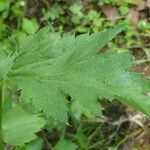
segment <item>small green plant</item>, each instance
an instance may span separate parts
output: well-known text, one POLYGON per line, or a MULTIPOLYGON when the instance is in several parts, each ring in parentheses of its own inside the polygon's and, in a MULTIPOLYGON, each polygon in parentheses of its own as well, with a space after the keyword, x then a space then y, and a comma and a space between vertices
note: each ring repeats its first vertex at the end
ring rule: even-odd
MULTIPOLYGON (((90 34, 84 34, 76 37, 72 36, 61 37, 58 33, 49 33, 49 27, 40 30, 36 34, 21 38, 17 41, 13 39, 9 45, 0 49, 0 134, 0 149, 3 150, 6 143, 7 144, 17 146, 21 146, 37 138, 36 133, 42 129, 48 121, 52 122, 56 122, 64 124, 68 124, 68 119, 67 114, 72 107, 76 104, 81 113, 88 117, 92 116, 102 116, 102 109, 101 102, 103 98, 111 100, 116 99, 137 109, 150 117, 150 97, 146 95, 150 90, 150 80, 136 73, 130 72, 129 70, 134 64, 132 56, 127 53, 119 53, 116 51, 111 50, 104 53, 99 53, 100 50, 113 38, 125 28, 121 26, 118 26, 105 32, 90 34), (72 97, 70 101, 66 98, 69 96, 72 97)), ((66 143, 66 141, 62 141, 55 147, 59 147, 62 143, 66 143)), ((73 147, 77 147, 73 143, 69 143, 73 147)))

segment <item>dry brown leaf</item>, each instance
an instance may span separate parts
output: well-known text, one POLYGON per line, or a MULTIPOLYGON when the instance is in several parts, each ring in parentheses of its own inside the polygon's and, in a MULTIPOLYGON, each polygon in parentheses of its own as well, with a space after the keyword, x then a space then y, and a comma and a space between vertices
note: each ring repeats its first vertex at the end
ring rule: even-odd
POLYGON ((135 3, 136 7, 137 5, 137 10, 144 10, 146 7, 146 2, 147 4, 146 0, 136 0, 135 3))
POLYGON ((137 26, 137 24, 139 20, 139 11, 137 11, 134 7, 130 9, 127 17, 131 22, 134 26, 137 26))
POLYGON ((108 20, 112 22, 112 23, 116 23, 116 22, 120 17, 117 7, 108 5, 106 6, 102 6, 101 8, 103 13, 104 13, 108 20))
POLYGON ((147 0, 146 6, 150 9, 150 0, 147 0))

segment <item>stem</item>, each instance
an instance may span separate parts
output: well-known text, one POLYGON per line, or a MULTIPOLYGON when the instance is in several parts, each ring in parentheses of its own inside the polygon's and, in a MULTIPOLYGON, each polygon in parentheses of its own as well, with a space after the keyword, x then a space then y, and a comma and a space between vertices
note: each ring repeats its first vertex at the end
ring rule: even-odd
POLYGON ((134 137, 141 133, 141 130, 138 130, 138 131, 131 133, 128 135, 118 143, 114 149, 116 150, 119 149, 120 146, 130 138, 134 137))
POLYGON ((141 59, 143 60, 138 60, 134 63, 136 63, 136 65, 144 63, 150 62, 150 59, 141 59))
POLYGON ((2 131, 2 111, 3 99, 4 93, 3 95, 4 91, 3 93, 4 89, 3 88, 3 84, 4 83, 0 84, 0 150, 3 150, 4 148, 3 144, 2 131))

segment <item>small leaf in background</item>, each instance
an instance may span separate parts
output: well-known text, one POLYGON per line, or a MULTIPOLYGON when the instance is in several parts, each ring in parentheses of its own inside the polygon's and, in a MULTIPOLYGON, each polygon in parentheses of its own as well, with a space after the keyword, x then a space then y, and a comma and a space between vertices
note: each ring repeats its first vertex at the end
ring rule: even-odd
POLYGON ((34 140, 29 143, 25 145, 25 150, 41 150, 43 145, 43 140, 41 139, 36 139, 34 140))
POLYGON ((55 146, 54 150, 77 150, 77 148, 78 146, 74 143, 71 141, 62 139, 59 141, 58 142, 55 146))
MULTIPOLYGON (((98 0, 101 5, 106 4, 110 4, 111 2, 111 0, 98 0)), ((117 0, 115 0, 115 1, 116 1, 117 0)))
POLYGON ((126 6, 120 6, 119 9, 121 15, 125 15, 129 12, 129 8, 126 6))
MULTIPOLYGON (((89 20, 93 22, 92 25, 93 23, 93 27, 92 27, 95 32, 95 28, 98 27, 99 27, 103 24, 102 23, 101 13, 94 10, 93 10, 89 11, 89 13, 87 15, 87 20, 89 20)), ((97 29, 97 31, 98 31, 98 30, 97 29)))
POLYGON ((150 33, 150 23, 144 20, 142 20, 138 22, 138 29, 142 30, 147 31, 150 33))
POLYGON ((25 10, 24 12, 23 8, 25 5, 25 1, 21 0, 23 1, 19 1, 14 4, 11 8, 12 16, 12 18, 15 17, 18 19, 21 17, 24 17, 25 15, 25 10))
POLYGON ((4 11, 3 11, 2 15, 2 19, 6 19, 8 17, 9 13, 9 9, 8 9, 4 11))
POLYGON ((39 131, 44 126, 45 122, 42 118, 38 117, 37 113, 32 115, 27 113, 19 106, 18 106, 11 109, 5 114, 4 114, 2 127, 3 131, 4 141, 9 144, 13 145, 17 145, 22 146, 23 144, 28 142, 37 138, 38 137, 34 134, 39 131))
POLYGON ((79 4, 75 3, 69 7, 69 9, 72 13, 76 15, 80 18, 84 17, 84 14, 82 12, 83 6, 79 4))
POLYGON ((89 28, 87 27, 82 26, 78 26, 76 29, 76 31, 81 32, 79 33, 84 33, 89 31, 89 28))
POLYGON ((88 138, 84 133, 80 132, 77 134, 77 140, 79 144, 81 149, 85 149, 86 150, 88 148, 88 144, 89 142, 88 138))
POLYGON ((0 22, 0 39, 1 39, 6 35, 8 34, 8 26, 7 25, 0 22))
POLYGON ((78 120, 80 120, 80 118, 82 114, 83 110, 83 106, 81 105, 80 104, 78 101, 76 101, 72 104, 71 108, 72 116, 73 116, 78 120))
POLYGON ((101 13, 96 12, 98 11, 93 10, 89 11, 89 12, 87 16, 88 19, 93 21, 94 20, 100 18, 101 13))
POLYGON ((75 24, 76 25, 77 24, 81 24, 81 19, 85 18, 84 17, 84 15, 82 11, 83 7, 83 6, 77 3, 75 3, 69 7, 69 11, 70 10, 72 14, 71 15, 71 22, 75 24))
POLYGON ((51 9, 45 12, 43 12, 44 14, 44 18, 43 16, 44 20, 52 19, 50 20, 53 20, 58 19, 60 16, 61 15, 65 12, 62 11, 64 10, 60 8, 62 7, 52 7, 51 9))
POLYGON ((0 0, 0 12, 5 10, 9 8, 10 2, 10 0, 0 0))
POLYGON ((16 150, 42 150, 43 146, 43 140, 39 138, 36 139, 28 143, 23 146, 19 146, 14 149, 16 150))
POLYGON ((22 27, 23 31, 24 31, 28 34, 33 34, 39 29, 39 25, 36 19, 35 18, 31 19, 24 18, 22 22, 22 27))

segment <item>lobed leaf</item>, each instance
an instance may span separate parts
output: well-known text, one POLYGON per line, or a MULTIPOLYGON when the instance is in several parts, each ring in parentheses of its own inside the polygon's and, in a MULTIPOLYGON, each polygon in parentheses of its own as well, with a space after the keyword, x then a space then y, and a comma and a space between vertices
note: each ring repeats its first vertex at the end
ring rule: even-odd
POLYGON ((115 51, 110 51, 100 54, 97 53, 105 44, 123 29, 123 27, 116 27, 116 28, 100 33, 88 34, 84 34, 77 37, 71 36, 61 37, 57 34, 50 34, 48 28, 42 29, 33 36, 29 36, 20 42, 19 46, 16 47, 16 55, 10 70, 7 74, 9 87, 17 86, 17 88, 22 90, 22 94, 20 98, 23 102, 32 102, 38 111, 43 111, 46 115, 63 122, 67 122, 67 108, 65 95, 68 94, 72 97, 73 101, 77 102, 83 112, 90 112, 95 115, 100 115, 102 108, 98 102, 101 98, 112 99, 117 98, 123 102, 138 109, 150 117, 150 98, 144 94, 150 91, 150 80, 139 75, 128 71, 134 64, 132 57, 127 53, 121 53, 119 54, 115 51))

